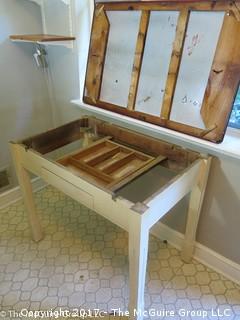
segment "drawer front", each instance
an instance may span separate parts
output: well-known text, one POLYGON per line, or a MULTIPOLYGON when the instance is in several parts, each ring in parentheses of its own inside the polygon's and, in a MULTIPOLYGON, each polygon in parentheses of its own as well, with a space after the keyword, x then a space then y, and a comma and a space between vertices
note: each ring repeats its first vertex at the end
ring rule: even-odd
POLYGON ((94 210, 94 197, 77 186, 59 176, 54 173, 43 167, 41 169, 41 175, 44 180, 75 200, 79 202, 84 205, 90 209, 94 210))

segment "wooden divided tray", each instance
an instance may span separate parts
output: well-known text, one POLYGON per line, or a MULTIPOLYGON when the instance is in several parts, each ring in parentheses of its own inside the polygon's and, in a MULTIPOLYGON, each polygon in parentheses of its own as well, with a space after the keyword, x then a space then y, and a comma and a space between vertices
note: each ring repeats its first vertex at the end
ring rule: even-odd
POLYGON ((111 142, 111 137, 106 137, 75 153, 67 156, 57 161, 78 175, 86 177, 92 181, 94 181, 103 186, 113 191, 118 189, 130 181, 167 158, 164 156, 153 157, 141 152, 135 150, 112 141, 111 142))

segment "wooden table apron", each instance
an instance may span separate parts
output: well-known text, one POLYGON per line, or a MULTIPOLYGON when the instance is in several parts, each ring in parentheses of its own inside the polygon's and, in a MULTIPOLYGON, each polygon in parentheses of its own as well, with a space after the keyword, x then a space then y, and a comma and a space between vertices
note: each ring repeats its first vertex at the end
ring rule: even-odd
POLYGON ((60 190, 64 193, 112 222, 127 231, 129 235, 129 282, 130 292, 129 305, 130 319, 135 319, 139 320, 143 319, 144 301, 144 292, 147 262, 149 236, 150 228, 156 223, 180 200, 191 191, 187 223, 185 238, 184 237, 182 252, 182 257, 187 263, 191 260, 194 250, 197 226, 206 187, 211 158, 198 159, 190 166, 163 187, 158 193, 153 195, 147 203, 134 205, 130 202, 120 197, 114 199, 111 194, 95 186, 70 172, 63 167, 45 158, 38 153, 30 149, 28 151, 22 144, 11 143, 11 148, 22 193, 31 228, 33 239, 38 242, 43 238, 43 234, 39 217, 36 210, 34 202, 31 181, 29 176, 29 172, 33 173, 60 190))

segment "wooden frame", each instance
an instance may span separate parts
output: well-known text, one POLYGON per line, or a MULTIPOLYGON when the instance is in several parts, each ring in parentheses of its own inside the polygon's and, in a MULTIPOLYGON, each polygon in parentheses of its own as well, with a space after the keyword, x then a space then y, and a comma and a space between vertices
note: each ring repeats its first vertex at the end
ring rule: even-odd
POLYGON ((90 45, 84 95, 83 99, 85 103, 114 112, 118 113, 144 121, 206 140, 219 143, 223 139, 234 100, 240 80, 240 47, 238 39, 240 32, 240 10, 239 1, 186 1, 163 1, 141 2, 103 2, 97 3, 95 10, 90 45), (222 11, 226 12, 216 51, 201 110, 202 119, 207 129, 203 129, 170 120, 171 111, 181 60, 185 38, 188 26, 188 22, 191 11, 222 11), (141 70, 146 38, 148 29, 149 19, 151 11, 166 10, 179 11, 179 16, 166 85, 161 111, 159 116, 155 116, 135 110, 135 104, 141 70), (128 98, 128 103, 126 108, 100 100, 102 76, 103 74, 108 37, 110 26, 106 13, 108 11, 123 11, 137 10, 142 12, 140 21, 133 66, 128 98), (230 35, 231 40, 229 43, 229 36, 230 35))
MULTIPOLYGON (((191 197, 188 216, 187 229, 182 254, 184 260, 189 261, 193 254, 197 227, 207 181, 211 158, 205 157, 199 154, 139 133, 132 131, 90 117, 78 120, 53 130, 18 142, 14 142, 10 144, 15 166, 26 207, 34 241, 42 240, 43 235, 39 217, 35 207, 30 180, 29 172, 33 173, 71 197, 121 227, 129 233, 129 256, 130 300, 129 308, 130 312, 130 319, 143 320, 142 314, 134 315, 134 310, 144 310, 144 290, 148 251, 148 243, 150 228, 162 217, 179 201, 191 191, 191 197), (74 143, 82 141, 85 132, 90 130, 93 132, 97 131, 96 139, 107 139, 110 135, 115 144, 121 144, 121 148, 130 148, 135 150, 136 154, 147 153, 149 158, 166 157, 164 161, 160 162, 160 167, 174 172, 174 177, 167 181, 163 186, 159 187, 143 200, 134 202, 122 196, 120 191, 122 187, 121 182, 115 190, 108 189, 89 181, 87 177, 77 175, 61 164, 61 160, 51 160, 48 155, 62 147, 66 147, 74 143)), ((88 147, 79 152, 81 156, 90 152, 88 147)), ((132 176, 128 183, 130 185, 136 176, 132 176)), ((144 179, 144 169, 141 176, 137 179, 144 179)), ((91 158, 92 163, 100 159, 91 158)), ((97 142, 93 142, 92 146, 100 144, 97 142)), ((70 158, 74 153, 65 155, 70 158)))

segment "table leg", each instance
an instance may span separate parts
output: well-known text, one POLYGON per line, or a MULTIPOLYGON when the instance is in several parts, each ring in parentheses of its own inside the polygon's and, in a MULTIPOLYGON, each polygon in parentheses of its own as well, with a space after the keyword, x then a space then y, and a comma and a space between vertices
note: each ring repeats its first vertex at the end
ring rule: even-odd
POLYGON ((129 279, 130 293, 129 304, 130 320, 134 319, 139 320, 143 319, 144 303, 144 293, 146 273, 147 261, 148 253, 149 231, 142 223, 141 219, 134 222, 132 221, 129 232, 129 279))
POLYGON ((35 205, 34 200, 31 181, 30 176, 27 170, 22 166, 20 157, 19 156, 18 151, 16 146, 12 145, 11 148, 15 165, 17 175, 24 202, 26 211, 27 211, 29 221, 32 233, 33 240, 37 242, 41 240, 43 236, 41 225, 37 212, 35 205))
POLYGON ((207 181, 209 173, 211 161, 211 156, 207 159, 203 159, 200 168, 198 176, 197 181, 191 192, 189 207, 187 221, 185 236, 183 243, 182 254, 181 253, 182 259, 186 262, 190 262, 193 256, 195 247, 196 234, 201 210, 204 198, 204 196, 207 184, 207 181))

